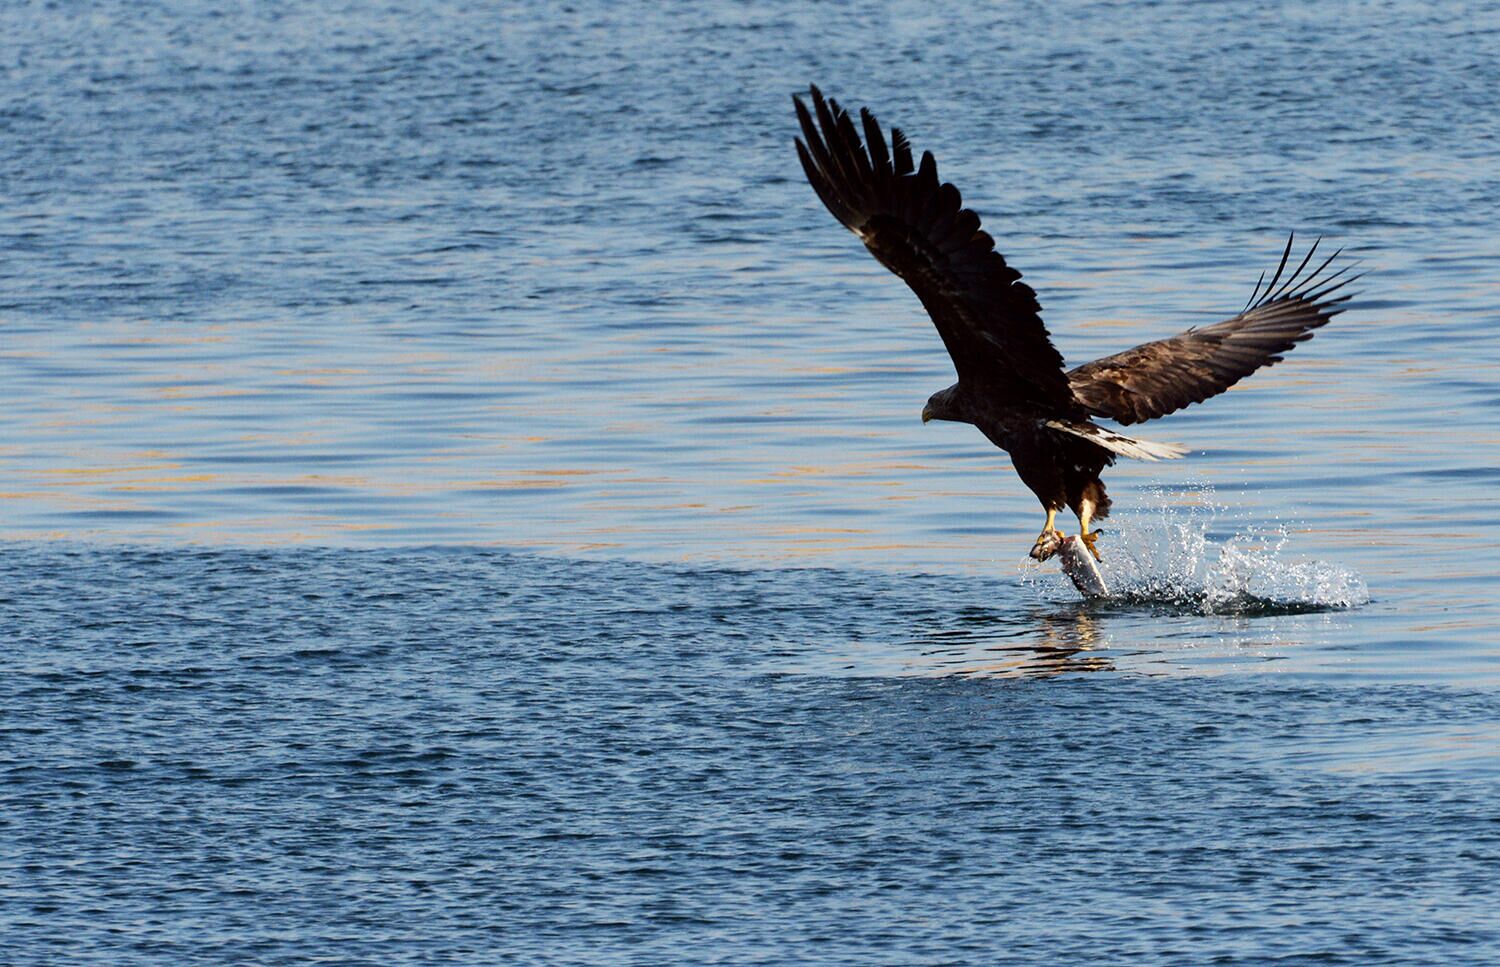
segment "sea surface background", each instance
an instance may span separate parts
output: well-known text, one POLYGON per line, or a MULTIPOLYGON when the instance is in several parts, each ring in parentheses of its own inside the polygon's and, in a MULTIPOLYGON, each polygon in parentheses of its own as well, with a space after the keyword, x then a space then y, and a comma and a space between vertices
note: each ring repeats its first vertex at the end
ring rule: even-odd
POLYGON ((563 963, 1494 962, 1500 955, 1500 375, 1500 10, 1477 4, 1052 3, 1048 4, 140 3, 0 5, 0 961, 20 963, 563 963), (1115 466, 1103 553, 1120 601, 1086 605, 1054 570, 1024 560, 1042 514, 1005 459, 970 428, 918 420, 952 368, 915 299, 822 210, 796 167, 790 95, 812 81, 928 148, 1040 297, 1056 343, 1072 363, 1232 315, 1295 230, 1298 249, 1320 236, 1367 272, 1348 311, 1277 367, 1140 433, 1192 447, 1188 461, 1115 466))

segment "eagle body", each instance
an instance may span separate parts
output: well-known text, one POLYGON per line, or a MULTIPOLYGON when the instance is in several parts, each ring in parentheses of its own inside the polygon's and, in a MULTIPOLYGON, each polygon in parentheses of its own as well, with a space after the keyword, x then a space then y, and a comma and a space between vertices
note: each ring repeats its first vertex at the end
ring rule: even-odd
POLYGON ((882 263, 910 286, 930 316, 955 366, 958 382, 930 397, 922 418, 970 423, 1010 456, 1018 474, 1047 510, 1047 523, 1033 550, 1056 546, 1053 516, 1066 506, 1079 516, 1082 538, 1097 557, 1089 522, 1107 515, 1111 504, 1099 474, 1119 456, 1150 460, 1182 457, 1184 448, 1130 437, 1094 422, 1103 418, 1125 426, 1159 417, 1218 394, 1261 367, 1272 365, 1341 310, 1349 295, 1334 295, 1353 279, 1344 268, 1327 273, 1338 251, 1308 272, 1317 242, 1290 274, 1291 239, 1269 284, 1263 274, 1243 311, 1222 322, 1144 344, 1067 370, 1042 321, 1037 296, 999 252, 974 211, 963 207, 959 189, 939 179, 933 154, 924 151, 918 163, 903 132, 892 127, 889 140, 870 111, 861 109, 859 128, 846 110, 811 87, 811 112, 798 96, 793 99, 802 135, 794 144, 805 174, 822 203, 882 263))
MULTIPOLYGON (((924 410, 924 418, 973 424, 992 443, 1009 454, 1016 472, 1050 512, 1067 508, 1078 514, 1086 497, 1093 502, 1095 519, 1107 517, 1111 504, 1100 476, 1104 467, 1114 464, 1115 454, 1105 447, 1047 426, 1052 415, 1033 405, 1008 403, 982 392, 971 392, 960 382, 935 395, 924 410)), ((1076 418, 1087 419, 1081 409, 1076 418)))

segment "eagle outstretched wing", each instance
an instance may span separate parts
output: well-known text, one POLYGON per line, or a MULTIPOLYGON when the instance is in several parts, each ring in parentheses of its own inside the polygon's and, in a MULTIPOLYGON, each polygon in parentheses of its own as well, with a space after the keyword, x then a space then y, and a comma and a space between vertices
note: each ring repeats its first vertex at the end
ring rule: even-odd
POLYGON ((812 86, 813 115, 795 95, 794 102, 805 140, 797 139, 796 149, 809 181, 829 211, 860 238, 878 260, 910 285, 932 318, 962 381, 981 385, 990 399, 1010 404, 1039 404, 1054 410, 1082 413, 1064 371, 1062 358, 1048 337, 1035 294, 994 248, 993 238, 981 229, 978 215, 962 206, 960 193, 953 185, 939 182, 933 154, 924 151, 919 166, 914 166, 910 145, 900 130, 892 127, 890 147, 871 112, 861 109, 864 145, 848 113, 812 86))
POLYGON ((1260 368, 1274 364, 1297 343, 1307 340, 1337 312, 1351 295, 1330 296, 1359 276, 1344 276, 1348 266, 1325 276, 1324 272, 1340 253, 1336 252, 1304 277, 1303 273, 1317 248, 1316 241, 1293 274, 1281 281, 1292 247, 1291 237, 1273 278, 1262 292, 1263 275, 1245 309, 1231 319, 1203 328, 1194 328, 1167 339, 1151 342, 1083 365, 1067 373, 1074 394, 1093 415, 1106 417, 1126 425, 1153 419, 1217 395, 1260 368))

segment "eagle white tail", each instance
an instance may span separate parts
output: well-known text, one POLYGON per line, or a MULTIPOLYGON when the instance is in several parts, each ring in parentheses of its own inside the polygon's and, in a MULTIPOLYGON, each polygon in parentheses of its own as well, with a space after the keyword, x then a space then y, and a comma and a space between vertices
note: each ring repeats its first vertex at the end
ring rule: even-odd
POLYGON ((1091 422, 1078 422, 1049 420, 1044 424, 1050 428, 1079 437, 1122 456, 1149 461, 1181 458, 1189 452, 1187 448, 1174 444, 1135 439, 1106 429, 1091 422))

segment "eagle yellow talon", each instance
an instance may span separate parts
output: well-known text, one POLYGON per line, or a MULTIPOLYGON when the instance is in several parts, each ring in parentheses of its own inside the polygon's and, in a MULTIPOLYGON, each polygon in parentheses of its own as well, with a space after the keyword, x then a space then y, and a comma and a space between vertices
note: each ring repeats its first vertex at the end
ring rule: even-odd
POLYGON ((1048 509, 1046 521, 1043 529, 1034 543, 1029 555, 1033 560, 1044 561, 1054 555, 1067 537, 1055 527, 1056 509, 1048 509))
POLYGON ((1038 561, 1046 560, 1055 554, 1061 546, 1066 537, 1055 525, 1056 510, 1048 510, 1046 522, 1042 531, 1034 543, 1029 556, 1038 561))
POLYGON ((1102 562, 1102 558, 1097 548, 1096 543, 1099 532, 1085 532, 1078 535, 1088 550, 1097 562, 1102 562))

